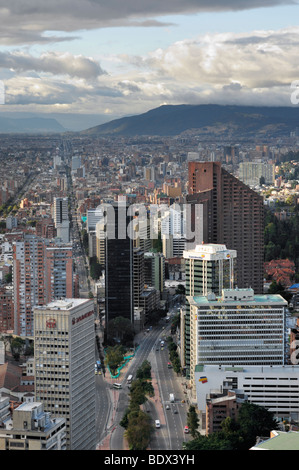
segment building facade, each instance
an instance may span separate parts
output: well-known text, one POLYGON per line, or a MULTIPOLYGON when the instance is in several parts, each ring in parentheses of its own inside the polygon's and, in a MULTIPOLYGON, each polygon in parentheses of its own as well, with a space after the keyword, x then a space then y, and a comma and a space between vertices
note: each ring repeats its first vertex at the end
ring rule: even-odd
POLYGON ((207 400, 210 395, 210 391, 221 393, 225 390, 240 391, 244 392, 248 401, 257 405, 267 408, 279 421, 292 420, 299 424, 299 369, 298 365, 237 365, 227 364, 215 365, 209 364, 205 365, 201 364, 196 367, 195 377, 197 396, 197 404, 200 416, 205 421, 204 416, 206 412, 207 400))
POLYGON ((64 418, 56 418, 52 419, 50 413, 44 412, 42 403, 38 402, 29 403, 25 402, 14 409, 12 418, 6 419, 0 429, 0 450, 31 450, 39 451, 44 450, 66 450, 66 428, 64 418))
POLYGON ((132 324, 134 323, 134 288, 133 265, 133 233, 128 233, 132 219, 128 212, 129 205, 125 203, 116 203, 108 206, 106 215, 107 219, 105 245, 105 300, 106 334, 108 334, 108 326, 110 321, 119 316, 129 319, 132 324))
POLYGON ((36 307, 34 311, 35 400, 43 402, 45 411, 49 412, 55 417, 62 417, 66 420, 67 444, 67 450, 95 450, 95 379, 94 374, 95 352, 94 321, 94 301, 82 299, 65 299, 52 302, 42 307, 36 307))
POLYGON ((23 240, 17 241, 13 243, 13 263, 14 327, 15 333, 21 336, 33 336, 33 306, 42 305, 56 298, 73 296, 73 271, 72 248, 72 244, 64 244, 57 240, 50 240, 30 235, 25 234, 23 240))
POLYGON ((185 287, 186 299, 185 309, 181 316, 181 362, 186 369, 186 376, 189 377, 190 371, 190 355, 192 346, 190 336, 190 306, 188 301, 188 297, 207 295, 214 291, 217 295, 221 294, 223 288, 234 288, 234 278, 236 255, 236 251, 227 249, 225 245, 217 244, 202 244, 196 246, 195 250, 187 250, 183 252, 185 263, 185 275, 186 283, 185 287))
POLYGON ((190 308, 190 370, 191 390, 195 393, 195 384, 194 377, 196 366, 200 364, 205 364, 219 365, 223 364, 240 365, 259 365, 284 366, 288 352, 287 347, 286 312, 287 302, 279 295, 255 295, 252 289, 223 289, 221 298, 212 293, 206 296, 188 297, 190 308))
POLYGON ((243 288, 253 288, 256 293, 263 293, 263 286, 264 272, 263 268, 264 256, 264 206, 263 197, 258 194, 221 167, 221 162, 189 162, 188 171, 188 190, 187 203, 191 204, 191 226, 194 231, 201 230, 204 243, 224 244, 229 248, 237 251, 238 255, 235 277, 238 287, 243 288), (197 206, 202 206, 202 218, 200 226, 196 227, 195 211, 197 206))

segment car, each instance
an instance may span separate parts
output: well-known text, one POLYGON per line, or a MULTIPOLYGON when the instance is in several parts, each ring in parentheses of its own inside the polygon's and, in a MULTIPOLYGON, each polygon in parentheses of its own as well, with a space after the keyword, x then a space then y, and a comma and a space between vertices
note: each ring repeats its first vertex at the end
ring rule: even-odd
POLYGON ((189 428, 190 427, 186 426, 184 428, 184 433, 187 433, 185 434, 189 433, 189 428))
POLYGON ((174 409, 173 413, 176 414, 178 414, 178 410, 176 409, 174 409))
POLYGON ((166 405, 166 410, 169 410, 170 408, 170 406, 168 405, 166 405))

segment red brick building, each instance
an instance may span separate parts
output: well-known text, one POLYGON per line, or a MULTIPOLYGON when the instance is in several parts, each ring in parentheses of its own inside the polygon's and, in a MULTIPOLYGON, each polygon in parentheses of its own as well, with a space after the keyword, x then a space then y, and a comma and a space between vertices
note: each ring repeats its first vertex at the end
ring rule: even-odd
POLYGON ((220 162, 189 162, 188 172, 189 192, 186 202, 191 204, 191 229, 194 230, 194 220, 192 216, 196 204, 202 204, 203 236, 203 242, 208 243, 224 244, 229 249, 235 249, 237 254, 236 285, 241 288, 253 288, 256 293, 263 293, 264 265, 264 206, 262 197, 235 177, 222 168, 220 162))

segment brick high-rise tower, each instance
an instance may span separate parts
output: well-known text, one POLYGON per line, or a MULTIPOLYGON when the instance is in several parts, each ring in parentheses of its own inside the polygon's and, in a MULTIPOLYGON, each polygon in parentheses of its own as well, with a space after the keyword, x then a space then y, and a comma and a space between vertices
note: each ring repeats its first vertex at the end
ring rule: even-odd
POLYGON ((264 255, 264 211, 263 198, 235 177, 221 167, 221 162, 203 162, 195 161, 189 163, 189 193, 186 200, 195 208, 195 204, 202 204, 202 224, 203 242, 208 243, 224 244, 229 249, 233 249, 237 251, 236 285, 241 288, 253 288, 255 293, 263 293, 263 281, 264 273, 263 269, 264 255))

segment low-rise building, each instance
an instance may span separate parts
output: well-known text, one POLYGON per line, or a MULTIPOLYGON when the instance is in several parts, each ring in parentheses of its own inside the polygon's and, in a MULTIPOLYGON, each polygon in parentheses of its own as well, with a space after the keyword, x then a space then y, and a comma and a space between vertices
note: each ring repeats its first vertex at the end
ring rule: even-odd
POLYGON ((23 403, 14 410, 12 417, 3 421, 0 430, 0 450, 66 450, 66 427, 64 418, 55 418, 51 419, 51 414, 44 411, 42 402, 34 402, 32 403, 23 403))

